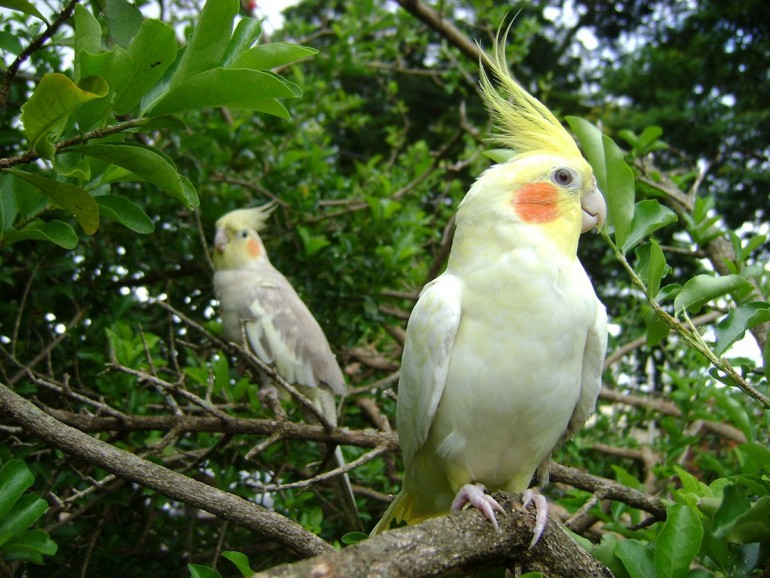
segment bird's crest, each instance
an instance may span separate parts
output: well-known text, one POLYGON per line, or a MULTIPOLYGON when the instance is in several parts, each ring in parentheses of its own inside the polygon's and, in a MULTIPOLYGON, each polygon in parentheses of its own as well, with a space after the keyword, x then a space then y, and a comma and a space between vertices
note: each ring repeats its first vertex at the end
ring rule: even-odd
POLYGON ((258 207, 239 209, 230 212, 221 217, 216 224, 217 228, 224 227, 228 227, 235 230, 250 228, 259 231, 264 229, 266 221, 277 205, 277 201, 272 201, 258 207))
POLYGON ((498 32, 494 51, 492 55, 482 59, 480 82, 483 97, 494 123, 494 142, 514 151, 516 157, 538 152, 549 152, 569 156, 582 156, 575 141, 548 108, 518 84, 510 74, 505 57, 505 44, 512 22, 502 35, 498 32), (497 79, 497 88, 493 85, 484 68, 485 63, 497 79))

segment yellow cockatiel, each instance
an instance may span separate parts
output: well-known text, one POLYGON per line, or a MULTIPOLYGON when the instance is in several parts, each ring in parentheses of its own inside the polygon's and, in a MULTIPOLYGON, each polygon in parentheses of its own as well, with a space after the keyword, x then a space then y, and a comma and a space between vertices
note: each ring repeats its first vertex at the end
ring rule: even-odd
POLYGON ((547 108, 512 80, 505 61, 503 41, 498 44, 488 65, 499 82, 499 93, 482 69, 480 86, 496 127, 495 142, 511 150, 512 158, 485 171, 466 194, 456 214, 456 230, 446 271, 424 288, 408 322, 398 390, 397 425, 405 466, 402 489, 372 533, 387 529, 393 519, 411 524, 460 509, 468 503, 480 508, 496 527, 495 511, 503 510, 484 490, 527 491, 526 503, 533 499, 539 514, 533 545, 544 528, 548 509, 544 498, 526 489, 536 471, 546 478, 549 455, 557 444, 577 431, 595 409, 607 339, 606 313, 576 255, 580 233, 603 226, 605 204, 590 167, 569 134, 547 108))
MULTIPOLYGON (((275 205, 269 204, 261 207, 235 210, 223 216, 217 221, 213 257, 215 269, 214 288, 219 301, 224 335, 233 342, 242 343, 244 334, 252 350, 264 363, 275 366, 278 373, 311 401, 331 425, 338 425, 334 394, 343 395, 347 392, 343 374, 321 327, 289 282, 271 263, 259 234, 275 205)), ((336 476, 341 508, 352 530, 362 529, 348 475, 336 476)), ((340 448, 335 449, 335 467, 345 464, 340 448)))

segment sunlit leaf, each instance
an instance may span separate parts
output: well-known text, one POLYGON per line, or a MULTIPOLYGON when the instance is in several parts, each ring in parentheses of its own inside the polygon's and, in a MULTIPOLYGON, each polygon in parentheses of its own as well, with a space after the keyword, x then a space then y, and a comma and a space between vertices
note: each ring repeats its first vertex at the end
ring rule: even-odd
POLYGON ((138 105, 145 93, 161 79, 167 70, 173 63, 177 53, 176 38, 173 29, 164 23, 153 19, 145 20, 136 36, 128 47, 128 53, 132 59, 132 70, 125 88, 119 92, 114 108, 115 113, 120 115, 128 113, 138 105))
POLYGON ((158 150, 134 144, 122 143, 90 143, 74 150, 82 153, 119 166, 129 171, 142 179, 152 183, 181 201, 188 206, 193 206, 187 186, 172 161, 158 150))
POLYGON ((631 578, 658 578, 655 567, 653 551, 648 547, 635 540, 623 540, 616 545, 615 551, 615 555, 622 561, 625 568, 631 578))
POLYGON ((299 87, 269 72, 241 69, 223 69, 219 68, 196 75, 172 90, 155 102, 147 113, 154 116, 177 113, 194 109, 201 109, 224 106, 258 111, 284 117, 286 109, 271 99, 280 98, 292 98, 302 95, 299 87))
POLYGON ((745 331, 757 325, 770 320, 770 304, 766 302, 752 302, 737 307, 729 312, 728 315, 717 324, 715 329, 716 343, 714 350, 717 355, 721 355, 734 343, 744 337, 745 331))
POLYGON ((251 568, 247 556, 240 552, 234 551, 222 551, 222 557, 232 562, 245 578, 252 576, 254 572, 251 568))
POLYGON ((44 16, 32 3, 26 0, 0 0, 0 7, 8 8, 9 9, 22 12, 31 16, 38 18, 48 24, 48 20, 44 16))
POLYGON ((634 209, 635 192, 633 170, 626 164, 622 152, 614 142, 588 121, 578 117, 567 116, 566 120, 578 138, 587 160, 592 166, 598 185, 606 200, 608 217, 607 226, 614 226, 615 243, 619 246, 623 246, 630 230, 634 209))
POLYGON ((662 205, 657 200, 651 199, 638 202, 634 209, 630 228, 627 238, 620 248, 624 253, 645 239, 655 231, 671 224, 677 221, 677 216, 673 211, 662 205))
POLYGON ((676 578, 686 578, 691 563, 698 553, 703 537, 704 530, 698 513, 691 508, 682 504, 675 504, 667 508, 666 521, 658 536, 656 543, 654 556, 655 568, 659 577, 676 578))
POLYGON ((261 27, 260 23, 257 19, 249 18, 242 18, 238 23, 225 51, 220 66, 224 68, 230 67, 233 61, 240 56, 251 47, 261 34, 261 27))
MULTIPOLYGON (((240 5, 239 0, 211 0, 205 3, 192 34, 171 80, 171 89, 176 88, 192 77, 220 66, 223 57, 230 40, 233 29, 233 21, 238 12, 240 5)), ((229 85, 229 90, 238 91, 242 89, 238 84, 229 85)))
POLYGON ((270 44, 258 45, 248 50, 238 57, 231 65, 232 68, 245 68, 266 70, 285 65, 301 59, 305 58, 318 54, 318 50, 308 47, 286 43, 272 43, 270 44))
POLYGON ((108 89, 106 83, 91 89, 97 88, 97 92, 89 92, 80 88, 63 74, 55 73, 44 75, 30 98, 21 108, 21 121, 24 126, 24 130, 31 147, 44 157, 50 159, 53 155, 55 150, 53 146, 47 139, 53 136, 57 136, 70 114, 85 103, 106 96, 108 89))
POLYGON ((715 276, 703 274, 694 277, 687 281, 674 300, 674 307, 677 314, 683 310, 688 310, 693 313, 697 313, 703 305, 716 298, 746 286, 748 282, 742 277, 735 275, 715 276))
POLYGON ((7 171, 18 178, 22 179, 38 188, 53 200, 56 204, 74 215, 86 234, 92 235, 97 229, 99 224, 99 209, 92 195, 87 191, 75 185, 54 180, 39 175, 16 169, 10 169, 7 171))

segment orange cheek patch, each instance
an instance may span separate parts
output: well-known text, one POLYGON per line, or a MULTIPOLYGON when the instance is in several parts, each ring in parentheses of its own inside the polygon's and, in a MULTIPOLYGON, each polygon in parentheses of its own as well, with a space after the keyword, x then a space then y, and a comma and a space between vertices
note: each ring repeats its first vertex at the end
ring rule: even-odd
POLYGON ((550 222, 554 220, 559 216, 558 199, 558 190, 552 185, 548 183, 533 183, 521 187, 514 195, 511 201, 514 208, 523 220, 528 223, 540 224, 550 222))
POLYGON ((257 258, 260 254, 260 247, 257 241, 253 239, 249 239, 247 246, 248 251, 252 258, 257 258))

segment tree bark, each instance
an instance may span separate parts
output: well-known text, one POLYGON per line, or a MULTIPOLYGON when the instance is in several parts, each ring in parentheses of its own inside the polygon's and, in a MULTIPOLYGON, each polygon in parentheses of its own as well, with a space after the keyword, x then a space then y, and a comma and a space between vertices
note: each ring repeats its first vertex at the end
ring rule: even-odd
POLYGON ((255 574, 253 578, 295 578, 311 576, 315 578, 353 578, 383 576, 391 578, 418 578, 477 572, 494 568, 516 568, 522 572, 536 571, 552 578, 612 577, 612 573, 575 542, 558 523, 550 518, 541 539, 533 548, 529 549, 535 517, 532 509, 523 510, 519 499, 502 492, 497 492, 493 495, 509 514, 497 516, 501 531, 496 532, 491 524, 478 510, 469 509, 457 515, 438 517, 420 524, 389 531, 347 548, 296 563, 283 565, 255 574))
POLYGON ((331 546, 296 523, 263 507, 239 497, 220 490, 151 462, 92 437, 55 419, 9 389, 4 384, 0 384, 0 415, 5 415, 15 424, 21 426, 25 432, 41 439, 56 448, 85 460, 120 477, 137 483, 178 501, 191 505, 248 528, 279 543, 299 557, 313 556, 333 550, 331 546))

